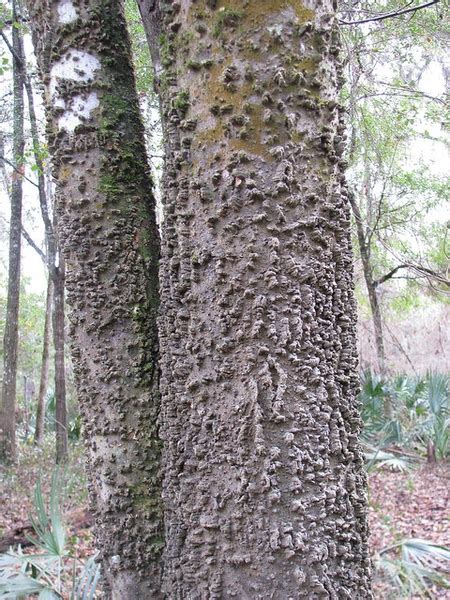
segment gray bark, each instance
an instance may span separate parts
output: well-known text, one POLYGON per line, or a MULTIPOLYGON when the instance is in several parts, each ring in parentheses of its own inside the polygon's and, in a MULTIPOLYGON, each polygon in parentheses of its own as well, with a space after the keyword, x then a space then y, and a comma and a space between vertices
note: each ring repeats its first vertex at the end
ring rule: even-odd
POLYGON ((349 207, 342 156, 344 137, 343 114, 336 100, 340 83, 339 44, 332 3, 312 0, 304 4, 282 0, 198 0, 139 0, 156 68, 156 80, 162 101, 166 148, 161 284, 161 427, 164 444, 166 545, 163 590, 169 599, 371 599, 364 471, 358 439, 360 428, 349 207))
POLYGON ((112 0, 84 0, 76 3, 29 0, 28 4, 37 58, 45 82, 49 145, 57 187, 55 198, 59 236, 66 265, 67 302, 69 307, 70 335, 77 389, 88 447, 91 500, 96 513, 96 535, 110 597, 122 600, 141 598, 160 598, 160 557, 163 545, 162 514, 160 499, 160 442, 157 435, 156 419, 159 405, 158 384, 156 317, 158 306, 158 270, 159 238, 154 215, 154 198, 146 160, 143 133, 131 64, 129 45, 121 4, 112 0))
POLYGON ((376 288, 377 285, 374 279, 370 257, 370 249, 366 240, 362 218, 357 202, 352 193, 349 194, 350 202, 355 219, 359 249, 363 268, 363 272, 370 304, 374 329, 377 360, 380 374, 385 375, 385 354, 382 323, 380 305, 376 288))
POLYGON ((68 456, 68 439, 66 393, 65 360, 65 311, 64 307, 65 301, 65 292, 64 288, 65 280, 64 260, 60 257, 58 265, 58 243, 55 230, 55 225, 50 218, 50 208, 45 181, 44 165, 41 157, 39 135, 31 80, 24 64, 23 66, 25 87, 27 95, 31 130, 35 162, 37 167, 39 203, 45 231, 46 251, 46 261, 51 282, 53 286, 53 292, 52 296, 53 308, 51 312, 53 320, 54 364, 54 384, 56 415, 56 464, 64 463, 68 456))
POLYGON ((45 430, 45 403, 48 384, 48 379, 50 360, 51 328, 53 295, 52 290, 52 284, 50 276, 47 283, 46 305, 43 338, 43 342, 41 366, 40 381, 37 402, 34 443, 40 446, 43 441, 45 430))
MULTIPOLYGON (((10 217, 9 250, 8 285, 5 329, 3 342, 4 354, 4 361, 0 421, 0 456, 8 460, 14 461, 16 456, 16 442, 15 438, 16 416, 16 387, 18 343, 18 331, 20 287, 21 245, 22 208, 22 175, 14 171, 11 178, 11 191, 10 196, 11 210, 10 217)), ((16 165, 22 164, 24 148, 24 104, 22 63, 23 57, 23 45, 18 29, 12 26, 13 68, 13 159, 16 165)), ((13 23, 17 21, 17 3, 13 1, 13 23)))
POLYGON ((65 291, 64 287, 65 281, 65 267, 63 257, 60 257, 58 266, 54 266, 52 270, 53 276, 53 309, 52 313, 53 319, 54 368, 55 374, 55 418, 56 422, 55 426, 56 440, 56 463, 60 464, 66 461, 68 456, 68 441, 67 418, 66 392, 65 371, 65 291))
MULTIPOLYGON (((386 360, 384 343, 383 326, 380 304, 377 289, 377 283, 374 279, 372 266, 370 256, 370 243, 367 239, 360 210, 353 193, 349 192, 349 200, 355 219, 358 243, 363 269, 363 273, 370 305, 374 330, 375 345, 379 372, 382 377, 386 377, 386 360)), ((392 399, 389 395, 385 395, 383 407, 385 416, 389 419, 392 419, 393 415, 392 399)))

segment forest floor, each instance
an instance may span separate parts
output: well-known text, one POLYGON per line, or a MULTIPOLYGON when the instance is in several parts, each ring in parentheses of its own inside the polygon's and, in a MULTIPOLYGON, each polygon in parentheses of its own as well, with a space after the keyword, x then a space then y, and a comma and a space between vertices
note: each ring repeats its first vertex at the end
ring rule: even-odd
MULTIPOLYGON (((450 548, 450 464, 436 466, 424 465, 420 469, 403 473, 385 470, 372 473, 369 477, 369 515, 371 535, 370 542, 374 558, 380 549, 405 538, 422 538, 450 548)), ((33 514, 33 492, 37 478, 41 479, 44 498, 49 496, 53 459, 51 446, 46 447, 41 451, 28 446, 22 449, 19 462, 13 469, 0 468, 0 552, 5 552, 10 545, 27 544, 26 536, 31 533, 29 514, 33 514)), ((87 506, 86 480, 84 472, 82 448, 76 445, 72 450, 71 459, 62 476, 65 482, 63 499, 64 513, 68 528, 68 545, 70 552, 83 559, 95 554, 91 529, 91 519, 87 506)), ((375 577, 375 600, 399 600, 402 596, 392 592, 392 585, 386 583, 379 575, 375 577)), ((430 598, 450 599, 450 590, 432 589, 430 598)))
MULTIPOLYGON (((374 557, 381 549, 406 538, 419 538, 450 548, 450 464, 432 465, 424 464, 420 469, 401 473, 384 469, 373 473, 369 477, 369 511, 370 545, 374 557)), ((377 600, 397 600, 398 596, 392 595, 391 586, 375 576, 375 596, 377 600)), ((450 589, 432 589, 430 597, 450 599, 450 589)))

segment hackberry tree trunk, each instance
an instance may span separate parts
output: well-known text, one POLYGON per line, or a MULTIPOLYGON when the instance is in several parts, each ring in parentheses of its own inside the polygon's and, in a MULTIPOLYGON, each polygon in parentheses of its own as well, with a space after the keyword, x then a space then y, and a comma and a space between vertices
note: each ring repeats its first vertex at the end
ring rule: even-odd
POLYGON ((46 304, 44 325, 42 354, 40 379, 37 402, 36 415, 36 419, 34 443, 40 446, 43 441, 45 430, 45 403, 48 383, 48 379, 50 360, 51 332, 52 312, 53 295, 52 282, 49 276, 47 284, 46 304))
POLYGON ((70 333, 77 388, 88 446, 91 497, 97 514, 96 527, 97 544, 101 551, 110 597, 119 599, 160 598, 159 559, 163 544, 159 469, 160 443, 157 436, 156 418, 158 410, 158 349, 155 319, 158 306, 157 269, 159 238, 154 216, 154 198, 146 160, 143 133, 130 58, 129 44, 121 4, 112 0, 83 0, 79 2, 43 0, 30 0, 28 4, 36 53, 45 84, 49 145, 57 187, 55 197, 59 236, 66 267, 67 302, 70 308, 70 333))
POLYGON ((343 170, 344 124, 337 97, 340 84, 339 43, 332 1, 237 0, 139 0, 152 51, 163 110, 166 150, 161 287, 161 426, 164 443, 166 527, 164 590, 167 598, 174 599, 371 598, 363 463, 359 445, 358 382, 348 196, 343 170))
POLYGON ((5 329, 3 343, 4 355, 2 391, 0 413, 0 457, 14 462, 16 452, 15 427, 17 362, 18 350, 18 332, 20 289, 22 212, 22 171, 24 147, 25 143, 24 134, 24 103, 22 62, 24 54, 22 41, 17 27, 18 19, 17 4, 14 0, 12 5, 13 13, 12 42, 13 53, 13 158, 15 165, 19 165, 18 172, 14 171, 11 177, 9 251, 8 285, 5 329))

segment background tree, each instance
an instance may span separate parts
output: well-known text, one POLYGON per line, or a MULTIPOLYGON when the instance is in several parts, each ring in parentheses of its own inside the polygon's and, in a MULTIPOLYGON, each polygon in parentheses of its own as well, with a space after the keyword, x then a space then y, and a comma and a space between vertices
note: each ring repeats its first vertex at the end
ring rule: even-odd
MULTIPOLYGON (((14 160, 19 167, 19 173, 13 172, 10 197, 11 209, 9 240, 8 296, 6 311, 6 319, 3 344, 4 358, 2 390, 2 402, 0 414, 0 456, 14 461, 16 453, 15 430, 17 360, 18 344, 18 330, 20 287, 21 244, 22 226, 22 160, 25 142, 24 133, 24 100, 22 64, 23 56, 23 44, 16 25, 12 29, 12 44, 15 54, 13 58, 13 81, 14 99, 13 120, 14 124, 13 139, 13 154, 14 160)), ((18 25, 17 14, 18 3, 13 0, 13 24, 18 25)))
POLYGON ((162 99, 166 154, 163 194, 164 224, 161 284, 162 408, 161 426, 165 447, 166 546, 164 568, 164 592, 169 598, 202 597, 308 597, 370 598, 365 511, 365 483, 357 437, 359 432, 354 309, 348 202, 341 161, 344 137, 343 116, 336 98, 340 81, 339 42, 331 5, 312 1, 309 9, 297 3, 254 0, 246 2, 142 2, 140 6, 153 54, 157 85, 162 99))
POLYGON ((38 446, 42 444, 44 438, 45 424, 45 406, 47 390, 49 369, 50 357, 51 331, 51 324, 53 296, 53 292, 51 278, 48 279, 47 288, 45 310, 45 316, 43 338, 41 368, 37 401, 36 412, 36 421, 35 426, 34 443, 38 446))
MULTIPOLYGON (((52 288, 53 309, 51 313, 53 320, 53 337, 55 364, 55 397, 56 413, 55 418, 56 440, 56 460, 59 464, 67 459, 68 447, 65 364, 65 334, 64 293, 64 262, 59 256, 58 241, 51 215, 51 208, 49 200, 49 186, 46 186, 44 160, 46 152, 39 139, 39 131, 32 85, 32 81, 24 54, 19 56, 2 30, 1 37, 15 59, 20 65, 23 85, 27 96, 32 151, 31 155, 34 160, 32 167, 37 177, 37 183, 29 180, 37 189, 40 210, 44 226, 45 240, 45 252, 42 251, 22 225, 22 234, 30 245, 42 259, 47 268, 52 288)), ((24 46, 23 28, 16 27, 20 45, 24 46)), ((43 417, 42 413, 43 399, 39 396, 38 405, 39 418, 42 423, 43 417)), ((43 360, 41 382, 47 368, 45 359, 43 360)), ((43 359, 46 358, 44 334, 44 342, 43 359)), ((22 160, 25 168, 25 153, 23 152, 22 160)), ((13 168, 17 171, 17 166, 13 164, 13 168)))
POLYGON ((383 317, 393 299, 399 304, 421 293, 440 295, 449 291, 448 262, 444 251, 447 225, 438 210, 445 200, 447 186, 446 173, 424 156, 437 158, 447 153, 448 143, 442 124, 442 112, 445 105, 445 72, 440 68, 445 52, 445 35, 441 9, 437 4, 398 15, 398 5, 394 3, 341 3, 348 85, 344 91, 344 97, 349 109, 351 137, 348 154, 350 166, 351 197, 356 229, 356 236, 372 317, 379 373, 386 376, 386 356, 383 317), (370 16, 391 15, 389 19, 370 21, 370 16), (394 287, 399 278, 404 285, 394 287), (432 81, 431 90, 424 81, 432 81), (344 25, 355 20, 355 26, 344 25), (382 288, 389 288, 388 294, 382 288))
MULTIPOLYGON (((61 255, 56 230, 56 214, 51 217, 51 209, 49 198, 48 187, 45 180, 44 154, 40 141, 31 78, 24 63, 24 83, 27 94, 33 154, 38 183, 38 194, 40 210, 44 226, 46 251, 44 259, 49 273, 49 284, 53 303, 51 315, 53 322, 52 326, 55 363, 54 364, 55 383, 54 387, 56 412, 55 417, 56 439, 56 462, 61 463, 67 459, 68 449, 68 433, 65 366, 65 270, 64 261, 61 255)), ((43 370, 45 366, 45 346, 43 352, 43 370)))

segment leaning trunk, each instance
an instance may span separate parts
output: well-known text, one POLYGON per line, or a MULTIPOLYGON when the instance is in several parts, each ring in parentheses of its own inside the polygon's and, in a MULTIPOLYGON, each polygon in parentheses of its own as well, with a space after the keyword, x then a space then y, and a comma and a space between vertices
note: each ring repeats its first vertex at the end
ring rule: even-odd
POLYGON ((54 353, 54 369, 55 383, 54 388, 55 398, 56 463, 59 464, 66 461, 68 453, 68 440, 67 417, 66 394, 65 367, 65 311, 64 307, 65 301, 65 292, 64 288, 65 278, 65 274, 64 261, 61 256, 59 266, 53 269, 53 331, 54 353))
POLYGON ((162 102, 166 145, 163 253, 161 277, 162 434, 164 439, 166 527, 164 590, 170 600, 193 598, 371 598, 367 536, 365 478, 358 436, 360 431, 357 362, 348 194, 343 173, 343 114, 337 102, 340 75, 338 35, 331 2, 309 1, 307 6, 286 0, 160 1, 160 12, 152 1, 141 0, 140 5, 152 50, 162 102))
POLYGON ((17 362, 18 352, 18 334, 21 254, 22 200, 22 179, 24 144, 24 104, 22 64, 23 60, 23 47, 17 25, 17 5, 13 2, 12 46, 14 51, 13 58, 13 159, 20 173, 12 172, 10 198, 11 204, 9 242, 9 254, 8 285, 5 329, 3 342, 4 360, 2 392, 2 402, 0 414, 0 457, 14 461, 16 454, 15 427, 17 362))
POLYGON ((36 416, 34 443, 41 446, 44 436, 45 428, 45 404, 48 382, 50 359, 51 326, 53 294, 52 293, 52 284, 50 276, 47 283, 46 305, 43 338, 43 344, 41 365, 40 382, 38 394, 36 416))
POLYGON ((381 375, 385 375, 385 355, 381 314, 380 305, 374 279, 372 273, 372 267, 370 261, 370 250, 367 243, 361 213, 353 193, 349 193, 350 202, 355 219, 359 249, 363 268, 363 272, 370 304, 374 329, 375 341, 377 356, 378 367, 381 375))
POLYGON ((159 466, 160 444, 157 435, 158 390, 157 341, 155 320, 158 303, 157 269, 159 240, 154 214, 154 198, 146 159, 143 132, 131 66, 129 40, 120 3, 110 0, 83 0, 79 3, 28 0, 36 52, 46 88, 49 144, 57 186, 55 200, 58 222, 58 234, 66 264, 66 281, 72 351, 78 396, 88 445, 91 500, 96 512, 96 534, 110 597, 122 600, 160 598, 159 559, 163 545, 159 466))
MULTIPOLYGON (((350 203, 355 219, 359 250, 363 269, 363 273, 370 305, 374 330, 375 344, 377 356, 378 370, 380 375, 384 378, 386 374, 385 355, 383 332, 380 304, 376 287, 377 287, 373 277, 372 268, 370 260, 370 251, 364 230, 363 222, 360 210, 353 192, 349 192, 349 199, 350 203)), ((386 395, 384 399, 384 413, 387 418, 392 418, 393 414, 392 402, 390 396, 386 395)))

